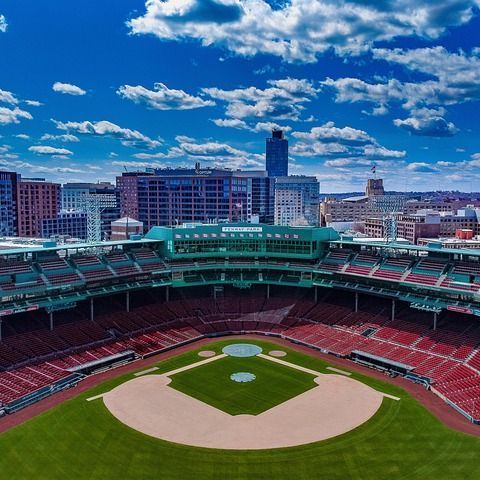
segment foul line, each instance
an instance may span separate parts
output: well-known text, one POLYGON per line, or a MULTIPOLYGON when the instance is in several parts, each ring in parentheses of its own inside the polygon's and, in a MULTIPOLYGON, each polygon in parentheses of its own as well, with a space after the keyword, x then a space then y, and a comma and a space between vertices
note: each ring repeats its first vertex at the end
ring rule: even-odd
POLYGON ((133 375, 136 377, 150 373, 154 371, 158 370, 158 367, 153 367, 136 373, 133 375))
POLYGON ((349 372, 335 368, 336 367, 326 367, 326 369, 334 372, 337 373, 348 376, 351 376, 352 374, 353 373, 349 372))
POLYGON ((168 377, 199 366, 210 363, 219 359, 227 357, 227 355, 222 353, 222 354, 214 356, 198 362, 182 367, 179 368, 163 374, 163 375, 168 377))
POLYGON ((88 402, 89 400, 89 402, 103 397, 104 393, 100 394, 86 399, 88 402))
MULTIPOLYGON (((281 364, 316 376, 325 375, 320 372, 295 364, 282 360, 278 358, 272 357, 262 354, 258 354, 257 356, 273 362, 281 364)), ((383 392, 377 391, 382 395, 387 398, 397 401, 401 400, 400 398, 383 392)), ((351 375, 351 373, 345 372, 335 369, 332 367, 326 367, 331 370, 336 371, 345 375, 351 375)))
MULTIPOLYGON (((210 363, 226 357, 229 355, 223 353, 176 369, 162 374, 160 375, 167 377, 210 363)), ((272 357, 261 353, 256 356, 264 359, 310 374, 316 377, 320 376, 324 374, 315 370, 300 366, 276 357, 272 357)), ((158 367, 152 367, 152 368, 133 374, 137 376, 143 375, 158 370, 158 367)), ((343 375, 349 376, 352 374, 332 367, 325 367, 328 369, 343 375)), ((382 392, 377 392, 385 397, 397 401, 401 398, 382 392)), ((92 401, 103 397, 106 392, 86 399, 88 401, 92 401)))
POLYGON ((311 374, 315 376, 319 376, 322 375, 320 372, 288 362, 279 358, 275 357, 271 357, 260 353, 257 356, 273 362, 281 364, 307 373, 311 374))
MULTIPOLYGON (((161 374, 162 375, 168 377, 175 374, 206 364, 210 363, 219 359, 224 358, 228 355, 225 354, 221 354, 215 356, 177 369, 161 374)), ((139 372, 138 372, 133 375, 138 376, 143 375, 158 370, 158 367, 152 367, 152 368, 139 372)), ((92 401, 103 397, 104 394, 109 392, 104 392, 104 393, 88 398, 87 397, 87 401, 92 401)))
POLYGON ((392 395, 381 392, 385 398, 386 397, 389 398, 393 400, 398 401, 400 400, 400 398, 392 395))

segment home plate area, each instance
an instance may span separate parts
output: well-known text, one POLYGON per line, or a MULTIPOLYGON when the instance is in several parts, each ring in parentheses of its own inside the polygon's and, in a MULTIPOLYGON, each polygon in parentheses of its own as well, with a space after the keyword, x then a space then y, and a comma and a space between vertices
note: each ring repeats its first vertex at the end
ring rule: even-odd
POLYGON ((384 395, 368 386, 344 375, 326 374, 307 369, 272 356, 261 354, 261 348, 254 345, 238 344, 228 346, 223 353, 167 373, 139 376, 120 385, 103 395, 104 404, 117 419, 128 426, 150 436, 185 445, 221 449, 268 449, 294 446, 323 440, 350 431, 370 419, 381 406, 384 395))

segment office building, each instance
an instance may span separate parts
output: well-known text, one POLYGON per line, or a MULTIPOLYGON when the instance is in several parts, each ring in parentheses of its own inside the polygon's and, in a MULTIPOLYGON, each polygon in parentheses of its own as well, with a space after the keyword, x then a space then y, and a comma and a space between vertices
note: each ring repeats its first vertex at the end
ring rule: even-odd
MULTIPOLYGON (((111 222, 120 218, 119 194, 117 188, 112 184, 108 182, 100 182, 98 183, 67 183, 62 186, 61 191, 61 199, 62 211, 67 212, 86 212, 85 199, 87 195, 104 195, 104 198, 111 200, 114 205, 102 209, 100 214, 102 238, 109 238, 111 234, 111 222)), ((61 225, 69 217, 66 217, 60 221, 61 225)), ((71 217, 73 222, 75 222, 75 217, 71 217)))
POLYGON ((249 200, 249 204, 251 205, 249 221, 256 223, 273 224, 274 220, 274 192, 275 180, 267 176, 267 171, 236 171, 236 175, 247 179, 247 192, 249 200))
POLYGON ((4 237, 7 236, 13 236, 17 235, 17 184, 21 175, 13 172, 0 171, 0 236, 4 237))
MULTIPOLYGON (((472 237, 480 234, 480 209, 470 206, 465 208, 460 209, 456 212, 440 212, 432 210, 420 210, 413 214, 399 214, 396 216, 397 236, 405 239, 414 244, 418 243, 419 239, 454 237, 463 231, 468 231, 472 232, 472 237)), ((383 219, 377 216, 365 219, 364 232, 367 236, 381 238, 385 236, 383 219)))
POLYGON ((60 184, 47 181, 42 178, 22 178, 17 184, 18 214, 18 236, 27 237, 37 237, 41 235, 41 223, 43 219, 56 217, 60 210, 60 184))
MULTIPOLYGON (((194 169, 183 168, 150 170, 146 172, 126 172, 116 179, 119 192, 121 215, 130 217, 143 222, 144 231, 158 225, 176 225, 192 222, 225 222, 240 221, 251 222, 253 213, 252 202, 261 202, 263 197, 260 186, 265 175, 246 175, 246 172, 239 172, 227 169, 215 168, 202 168, 197 163, 194 169)), ((262 213, 261 206, 255 205, 255 215, 262 213)))
POLYGON ((106 194, 115 194, 115 186, 109 182, 91 183, 74 183, 67 183, 62 185, 61 190, 61 209, 65 211, 80 210, 84 210, 85 206, 84 200, 86 195, 91 193, 106 194))
MULTIPOLYGON (((321 224, 325 226, 334 226, 341 223, 357 223, 365 221, 368 218, 379 217, 380 213, 377 204, 378 198, 385 195, 382 179, 368 179, 364 195, 348 197, 342 199, 325 197, 320 206, 320 214, 321 224)), ((473 202, 471 200, 463 199, 426 199, 406 198, 401 208, 403 214, 408 215, 412 215, 422 210, 431 210, 439 212, 454 212, 473 202)))
POLYGON ((273 130, 271 137, 266 139, 266 170, 269 177, 280 177, 288 176, 288 140, 285 139, 283 131, 279 130, 273 130))
POLYGON ((50 218, 46 218, 41 221, 41 225, 40 234, 43 238, 47 238, 59 236, 63 236, 77 238, 83 240, 87 240, 87 213, 80 211, 60 211, 57 216, 50 218))
POLYGON ((316 177, 306 176, 275 177, 275 224, 284 226, 305 225, 319 225, 319 192, 320 186, 316 177))

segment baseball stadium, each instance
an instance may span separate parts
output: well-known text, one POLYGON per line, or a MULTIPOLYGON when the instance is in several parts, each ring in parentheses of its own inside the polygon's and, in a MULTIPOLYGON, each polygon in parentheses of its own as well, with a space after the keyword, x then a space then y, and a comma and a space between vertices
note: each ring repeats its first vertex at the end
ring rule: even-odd
POLYGON ((446 248, 434 241, 426 246, 343 237, 329 227, 287 227, 233 223, 154 227, 144 236, 132 236, 130 240, 0 250, 0 479, 272 479, 480 479, 480 365, 480 250, 446 248))

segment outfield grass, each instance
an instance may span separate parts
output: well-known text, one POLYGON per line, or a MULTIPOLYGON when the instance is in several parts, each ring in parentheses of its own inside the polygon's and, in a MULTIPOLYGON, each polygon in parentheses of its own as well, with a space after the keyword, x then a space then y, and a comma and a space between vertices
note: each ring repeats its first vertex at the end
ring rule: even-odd
MULTIPOLYGON (((0 479, 57 480, 73 479, 126 480, 134 479, 257 480, 262 479, 309 480, 314 479, 347 480, 417 479, 422 480, 475 480, 480 478, 480 440, 448 429, 403 390, 384 382, 353 373, 353 377, 383 391, 402 398, 399 402, 385 400, 380 410, 372 419, 353 431, 326 441, 292 448, 261 451, 230 451, 195 448, 170 443, 143 435, 127 427, 115 419, 104 406, 101 400, 86 402, 86 398, 108 391, 114 386, 134 377, 129 374, 102 384, 0 436, 0 479)), ((286 360, 326 373, 326 362, 283 347, 288 353, 286 360)), ((160 374, 199 360, 195 350, 158 364, 160 374)), ((218 352, 232 340, 215 343, 207 348, 218 352)), ((266 342, 254 341, 266 351, 279 348, 266 342)))
POLYGON ((313 375, 306 373, 257 357, 240 358, 236 357, 226 357, 209 363, 171 376, 172 381, 169 386, 201 401, 232 415, 247 414, 257 415, 302 393, 316 386, 313 375), (247 383, 238 383, 231 380, 230 375, 236 372, 248 372, 256 375, 255 380, 247 383))

